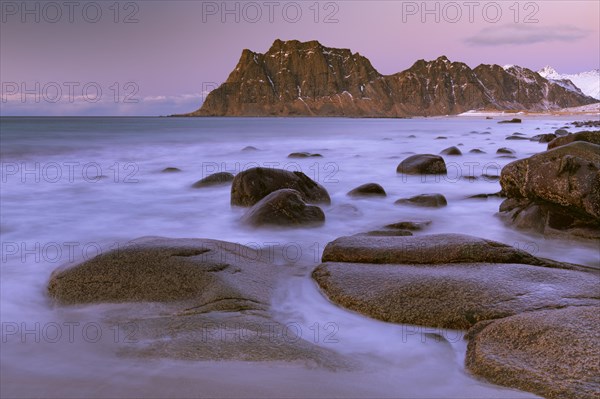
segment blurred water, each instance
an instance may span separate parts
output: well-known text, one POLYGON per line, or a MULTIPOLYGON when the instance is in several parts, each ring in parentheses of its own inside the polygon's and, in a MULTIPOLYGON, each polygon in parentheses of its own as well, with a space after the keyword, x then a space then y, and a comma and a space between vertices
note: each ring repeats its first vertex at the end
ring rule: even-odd
POLYGON ((544 150, 546 145, 528 141, 507 141, 504 137, 518 131, 530 136, 554 131, 573 119, 527 117, 521 125, 498 125, 497 120, 469 117, 396 120, 251 118, 180 119, 162 118, 1 118, 0 143, 2 174, 0 233, 2 248, 0 311, 3 325, 2 364, 2 393, 9 396, 22 395, 80 396, 83 388, 93 396, 202 396, 194 387, 203 386, 211 396, 271 396, 532 397, 478 382, 463 372, 464 344, 461 339, 425 340, 408 326, 391 325, 371 320, 334 306, 321 295, 309 276, 326 244, 337 237, 375 229, 400 220, 433 220, 427 233, 451 232, 466 233, 507 243, 545 257, 599 267, 598 246, 586 242, 549 239, 507 228, 496 216, 500 199, 470 200, 469 195, 500 191, 498 182, 480 177, 483 173, 498 175, 502 167, 514 159, 499 158, 495 151, 500 147, 511 147, 519 158, 544 150), (35 335, 9 334, 9 328, 56 322, 93 320, 103 307, 56 309, 49 305, 44 291, 51 272, 61 264, 87 257, 145 235, 211 238, 270 248, 297 266, 296 276, 282 286, 274 306, 280 320, 300 325, 305 339, 336 330, 337 342, 315 342, 363 361, 368 371, 358 375, 264 365, 248 367, 242 363, 188 363, 163 360, 146 367, 129 358, 116 358, 109 332, 97 343, 35 340, 35 335), (238 172, 253 166, 276 167, 302 171, 326 187, 332 198, 332 205, 324 208, 328 221, 320 228, 287 230, 245 228, 237 221, 244 210, 230 208, 228 186, 194 191, 190 186, 197 180, 216 171, 238 172), (444 157, 450 169, 448 178, 397 175, 396 165, 411 153, 439 153, 443 148, 461 144, 462 157, 444 157), (394 206, 395 199, 425 193, 442 193, 450 204, 441 210, 394 206), (367 182, 381 183, 389 195, 384 199, 351 199, 345 195, 350 189, 367 182), (303 151, 322 154, 323 158, 287 159, 288 153, 303 151), (242 370, 238 373, 225 373, 230 389, 218 378, 226 370, 242 370), (181 173, 159 173, 168 166, 182 169, 181 173), (304 384, 304 377, 324 384, 304 384), (353 204, 358 210, 350 212, 343 204, 353 204), (259 151, 241 151, 247 146, 255 146, 259 151), (484 154, 468 153, 473 148, 482 149, 484 154), (475 181, 460 176, 480 176, 475 181))

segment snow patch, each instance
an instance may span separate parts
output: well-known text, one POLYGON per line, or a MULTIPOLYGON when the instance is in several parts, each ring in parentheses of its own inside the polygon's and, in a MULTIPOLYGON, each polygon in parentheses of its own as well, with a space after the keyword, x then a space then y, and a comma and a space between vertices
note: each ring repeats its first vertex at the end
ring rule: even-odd
POLYGON ((567 80, 573 83, 584 94, 600 100, 600 69, 574 74, 560 74, 554 68, 547 66, 538 71, 539 75, 564 87, 559 81, 563 81, 567 80))

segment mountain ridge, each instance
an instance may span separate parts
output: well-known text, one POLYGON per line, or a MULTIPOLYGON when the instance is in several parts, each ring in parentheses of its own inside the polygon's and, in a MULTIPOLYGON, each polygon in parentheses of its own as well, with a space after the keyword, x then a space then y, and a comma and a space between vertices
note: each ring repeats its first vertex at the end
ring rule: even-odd
POLYGON ((516 66, 505 69, 497 65, 480 65, 473 69, 461 62, 451 61, 444 55, 432 61, 418 60, 408 69, 389 75, 380 74, 367 58, 350 50, 327 47, 316 41, 301 42, 296 40, 284 41, 277 39, 265 54, 244 49, 238 63, 225 82, 208 95, 200 109, 183 116, 313 116, 392 117, 427 116, 458 114, 475 109, 517 110, 540 111, 585 105, 597 101, 548 80, 531 70, 516 66))
POLYGON ((561 74, 552 67, 551 66, 547 66, 538 71, 541 76, 549 80, 557 82, 559 84, 563 84, 568 87, 572 86, 579 90, 584 94, 600 101, 600 69, 582 72, 574 74, 561 74))

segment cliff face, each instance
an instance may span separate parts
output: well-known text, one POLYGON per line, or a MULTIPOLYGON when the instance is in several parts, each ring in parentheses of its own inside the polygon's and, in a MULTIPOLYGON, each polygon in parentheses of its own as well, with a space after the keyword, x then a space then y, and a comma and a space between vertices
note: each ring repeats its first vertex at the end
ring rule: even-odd
POLYGON ((463 63, 451 62, 444 56, 430 62, 421 60, 405 71, 389 76, 382 75, 373 67, 368 59, 347 49, 328 48, 315 41, 305 42, 276 40, 266 54, 244 50, 236 67, 223 84, 209 94, 201 108, 187 116, 327 116, 382 117, 426 116, 455 114, 474 109, 546 110, 589 104, 597 101, 556 84, 525 68, 513 67, 505 69, 496 65, 481 65, 473 70, 463 63))

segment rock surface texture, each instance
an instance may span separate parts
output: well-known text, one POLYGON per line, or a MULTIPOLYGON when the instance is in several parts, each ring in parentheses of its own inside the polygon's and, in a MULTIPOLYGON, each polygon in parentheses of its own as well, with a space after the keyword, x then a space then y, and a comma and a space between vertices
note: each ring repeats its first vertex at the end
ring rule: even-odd
POLYGON ((254 205, 242 218, 243 222, 251 225, 257 227, 266 225, 271 226, 295 227, 302 226, 316 226, 325 223, 325 215, 319 207, 315 206, 307 205, 298 191, 290 189, 283 189, 271 193, 254 205))
POLYGON ((575 141, 509 164, 502 169, 500 183, 503 191, 508 198, 500 206, 501 216, 518 227, 537 230, 542 233, 550 233, 565 231, 580 236, 592 238, 600 238, 600 146, 582 141, 575 141))
POLYGON ((103 322, 119 325, 133 324, 136 328, 135 336, 138 343, 125 345, 120 352, 126 355, 154 358, 164 357, 191 360, 234 360, 255 361, 272 360, 295 361, 332 368, 346 367, 347 363, 334 353, 303 340, 286 339, 286 327, 274 320, 269 310, 274 289, 286 268, 272 264, 267 254, 239 244, 205 239, 175 239, 149 237, 136 240, 124 247, 71 267, 57 269, 52 275, 48 285, 48 294, 57 306, 103 304, 103 322))
POLYGON ((231 196, 231 204, 238 206, 252 206, 272 192, 282 189, 292 189, 301 193, 303 199, 309 203, 319 203, 330 204, 330 198, 326 189, 301 172, 292 172, 284 170, 258 167, 246 170, 236 175, 232 183, 231 196))
POLYGON ((397 173, 416 175, 436 175, 440 174, 445 175, 447 172, 446 165, 443 158, 437 155, 429 154, 416 154, 404 159, 397 167, 397 173))
POLYGON ((596 269, 544 259, 504 244, 476 237, 456 234, 435 234, 418 236, 394 236, 358 235, 338 238, 325 247, 321 264, 313 272, 313 277, 330 300, 341 306, 382 321, 431 327, 467 330, 468 348, 466 364, 471 372, 494 383, 526 390, 550 398, 596 398, 600 396, 599 363, 600 351, 598 326, 600 322, 600 275, 596 269))

